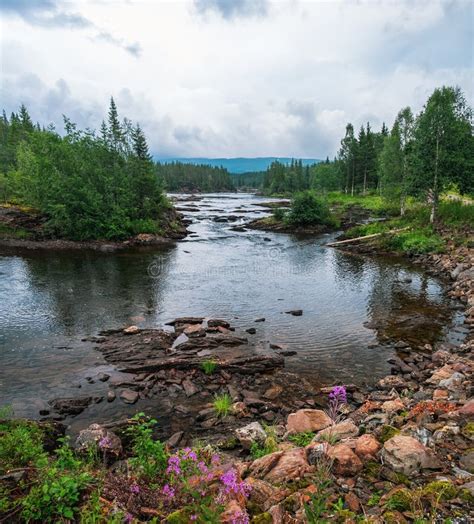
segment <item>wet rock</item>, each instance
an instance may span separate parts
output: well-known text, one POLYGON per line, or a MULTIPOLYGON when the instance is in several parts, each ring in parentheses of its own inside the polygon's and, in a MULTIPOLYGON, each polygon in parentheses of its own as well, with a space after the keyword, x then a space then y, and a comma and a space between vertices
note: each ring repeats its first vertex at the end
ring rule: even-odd
POLYGON ((297 309, 295 310, 291 310, 284 312, 287 314, 289 314, 293 316, 302 316, 303 314, 303 310, 301 309, 297 309))
POLYGON ((440 466, 439 462, 430 449, 425 446, 415 438, 404 435, 396 435, 385 442, 382 452, 382 456, 384 463, 397 472, 407 475, 415 474, 424 469, 436 469, 440 466))
POLYGON ((89 405, 93 403, 97 403, 101 401, 103 397, 98 397, 86 396, 88 397, 68 398, 62 398, 49 401, 49 405, 58 413, 61 415, 77 415, 86 409, 89 405))
POLYGON ((190 338, 199 337, 203 337, 207 334, 206 333, 205 329, 199 324, 193 324, 186 327, 185 328, 183 332, 186 336, 190 338))
POLYGON ((253 422, 243 427, 239 428, 235 430, 235 434, 240 443, 244 449, 250 449, 253 443, 263 444, 268 436, 266 434, 259 422, 253 422))
POLYGON ((265 322, 266 319, 264 317, 260 317, 260 318, 255 319, 255 322, 265 322))
POLYGON ((256 328, 249 328, 245 330, 247 331, 246 332, 253 335, 254 334, 256 334, 256 328))
POLYGON ((327 456, 333 460, 333 470, 336 475, 339 475, 344 477, 357 475, 363 469, 363 464, 359 458, 348 445, 342 443, 330 447, 327 451, 327 456))
POLYGON ((123 329, 123 333, 127 335, 132 335, 137 334, 140 332, 140 328, 138 326, 134 325, 128 327, 123 329))
POLYGON ((120 397, 125 403, 130 404, 134 404, 138 401, 139 397, 139 393, 135 391, 129 389, 121 390, 120 397))
POLYGON ((116 394, 114 390, 109 390, 107 393, 107 402, 113 402, 116 398, 116 394))
POLYGON ((316 442, 329 439, 342 440, 348 438, 353 437, 358 435, 359 430, 352 420, 348 419, 339 423, 326 428, 320 431, 315 435, 314 440, 316 442))
POLYGON ((328 415, 322 410, 310 409, 302 409, 289 415, 287 421, 287 431, 291 434, 312 431, 319 431, 326 428, 332 424, 332 421, 328 415))
POLYGON ((99 381, 104 382, 106 382, 110 377, 111 376, 105 373, 99 373, 97 377, 99 381))
POLYGON ((101 451, 105 453, 105 452, 119 456, 122 452, 122 444, 120 438, 114 433, 105 428, 99 424, 91 424, 87 429, 81 430, 75 442, 75 447, 80 451, 86 451, 92 447, 90 446, 98 446, 101 451))

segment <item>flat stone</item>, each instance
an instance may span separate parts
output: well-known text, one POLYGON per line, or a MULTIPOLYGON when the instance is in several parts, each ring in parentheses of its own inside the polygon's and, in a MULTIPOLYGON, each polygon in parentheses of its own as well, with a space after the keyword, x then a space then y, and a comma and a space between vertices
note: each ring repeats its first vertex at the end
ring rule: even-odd
POLYGON ((188 397, 192 396, 200 391, 200 389, 188 378, 187 378, 182 382, 182 386, 187 397, 188 397))
POLYGON ((401 411, 405 409, 405 406, 402 401, 398 398, 396 399, 383 402, 381 407, 382 411, 386 412, 387 413, 393 413, 401 411))
POLYGON ((129 389, 121 390, 120 397, 125 403, 130 404, 134 404, 138 401, 139 397, 139 396, 138 392, 129 389))
POLYGON ((184 435, 184 431, 179 431, 175 433, 167 440, 167 444, 170 448, 174 448, 177 447, 181 440, 184 435))
POLYGON ((307 473, 311 472, 314 468, 309 465, 306 456, 305 448, 294 448, 286 451, 279 451, 265 456, 254 461, 249 468, 251 476, 263 479, 268 482, 276 484, 285 483, 291 480, 296 480, 301 478, 307 473))
POLYGON ((282 387, 278 385, 274 385, 264 392, 263 396, 266 398, 270 400, 274 400, 280 396, 280 395, 283 391, 283 387, 282 387))
POLYGON ((316 442, 333 438, 338 440, 342 440, 348 438, 353 437, 358 435, 359 430, 352 420, 348 419, 334 425, 332 425, 320 431, 315 435, 314 440, 316 442))

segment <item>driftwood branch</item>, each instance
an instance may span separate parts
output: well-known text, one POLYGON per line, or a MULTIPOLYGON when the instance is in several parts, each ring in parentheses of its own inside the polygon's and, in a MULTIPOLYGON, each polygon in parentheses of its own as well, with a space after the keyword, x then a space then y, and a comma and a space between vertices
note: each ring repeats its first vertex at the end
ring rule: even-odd
POLYGON ((352 243, 360 241, 363 241, 374 238, 384 235, 389 234, 393 234, 404 231, 410 229, 408 226, 404 228, 396 229, 389 230, 389 231, 362 236, 333 242, 326 244, 327 247, 332 247, 340 245, 352 243))

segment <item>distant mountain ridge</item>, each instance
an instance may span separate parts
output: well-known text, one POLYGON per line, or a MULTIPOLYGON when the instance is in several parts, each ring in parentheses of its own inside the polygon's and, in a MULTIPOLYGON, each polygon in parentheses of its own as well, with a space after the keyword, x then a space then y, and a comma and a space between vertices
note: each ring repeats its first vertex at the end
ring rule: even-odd
MULTIPOLYGON (((230 173, 237 174, 252 172, 265 171, 272 162, 277 160, 283 163, 291 163, 292 157, 260 157, 250 158, 246 157, 226 158, 209 158, 203 157, 177 158, 163 158, 155 157, 155 160, 163 163, 178 162, 194 164, 202 164, 226 168, 230 173)), ((304 166, 313 164, 323 161, 320 159, 305 158, 301 159, 304 166)), ((300 160, 298 157, 293 158, 300 160)))

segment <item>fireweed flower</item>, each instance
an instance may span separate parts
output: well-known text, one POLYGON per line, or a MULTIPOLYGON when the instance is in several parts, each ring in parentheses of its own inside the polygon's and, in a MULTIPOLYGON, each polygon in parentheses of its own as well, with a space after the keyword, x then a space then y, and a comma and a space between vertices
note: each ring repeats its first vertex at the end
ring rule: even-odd
POLYGON ((196 514, 194 514, 190 516, 190 520, 192 521, 196 521, 198 517, 196 514))
POLYGON ((131 485, 130 488, 131 493, 136 494, 140 493, 140 487, 135 483, 131 485))
POLYGON ((126 524, 130 524, 133 520, 133 516, 129 513, 127 513, 124 518, 124 521, 126 524))
POLYGON ((223 485, 223 494, 228 495, 232 493, 237 494, 241 494, 246 498, 249 496, 251 489, 250 485, 243 481, 238 481, 237 477, 237 473, 235 469, 230 469, 220 477, 220 479, 223 485))
POLYGON ((231 517, 231 519, 230 523, 233 524, 249 524, 250 521, 247 513, 244 509, 244 511, 236 511, 231 517))
POLYGON ((328 414, 335 424, 339 419, 339 410, 341 406, 347 402, 347 394, 345 386, 334 386, 329 394, 329 402, 328 414))
POLYGON ((169 475, 169 473, 174 473, 178 476, 181 472, 180 463, 180 458, 177 456, 170 456, 168 460, 168 466, 166 471, 169 475))
POLYGON ((203 461, 199 461, 197 465, 201 473, 206 473, 208 472, 208 468, 204 462, 203 461))
POLYGON ((211 463, 214 465, 216 465, 220 463, 220 459, 219 455, 215 454, 213 454, 211 458, 211 463))
POLYGON ((175 495, 175 489, 171 487, 167 484, 164 484, 166 485, 162 488, 162 492, 165 497, 169 500, 171 500, 175 495))

